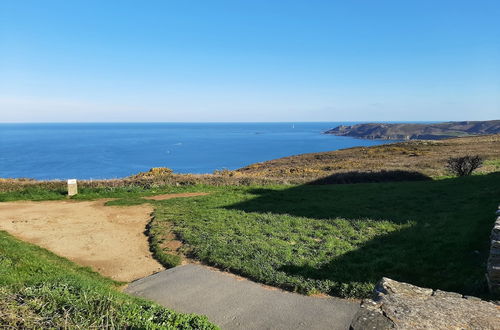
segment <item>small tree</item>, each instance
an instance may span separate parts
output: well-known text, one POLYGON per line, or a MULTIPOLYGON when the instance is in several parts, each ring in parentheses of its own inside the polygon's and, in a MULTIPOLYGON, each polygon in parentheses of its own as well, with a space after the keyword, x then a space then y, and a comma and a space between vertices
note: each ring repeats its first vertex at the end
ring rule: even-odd
POLYGON ((446 167, 449 171, 454 174, 458 176, 467 176, 471 174, 475 170, 481 166, 483 162, 482 158, 478 155, 471 156, 470 154, 466 156, 453 158, 448 158, 446 167))

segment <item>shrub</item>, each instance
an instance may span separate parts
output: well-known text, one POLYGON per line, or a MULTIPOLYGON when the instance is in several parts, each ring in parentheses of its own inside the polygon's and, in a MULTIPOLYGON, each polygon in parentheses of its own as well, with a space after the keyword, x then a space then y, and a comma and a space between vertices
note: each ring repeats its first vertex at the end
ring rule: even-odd
POLYGON ((212 173, 215 175, 217 175, 227 177, 233 177, 235 174, 235 172, 227 169, 224 169, 220 170, 216 170, 212 173))
POLYGON ((467 176, 471 174, 475 170, 481 166, 483 162, 482 158, 478 155, 470 156, 472 155, 467 155, 467 156, 451 158, 448 159, 446 166, 449 171, 455 175, 460 176, 467 176))
POLYGON ((169 168, 165 167, 155 167, 157 168, 152 168, 147 172, 142 172, 132 176, 132 178, 137 179, 145 179, 158 178, 171 176, 173 174, 173 170, 169 168))

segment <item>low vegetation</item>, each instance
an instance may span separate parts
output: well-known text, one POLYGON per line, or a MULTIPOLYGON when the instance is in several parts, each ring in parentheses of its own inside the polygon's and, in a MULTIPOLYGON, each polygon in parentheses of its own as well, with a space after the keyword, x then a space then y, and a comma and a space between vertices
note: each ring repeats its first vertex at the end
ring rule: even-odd
POLYGON ((119 283, 103 277, 87 268, 80 267, 43 249, 16 239, 4 232, 0 231, 0 328, 10 328, 14 329, 27 328, 79 328, 83 329, 96 328, 174 329, 216 329, 205 317, 178 313, 147 301, 129 296, 118 291, 119 283))
POLYGON ((323 293, 343 297, 365 297, 370 294, 376 282, 384 276, 422 286, 480 296, 487 294, 484 272, 488 249, 488 238, 500 191, 500 173, 432 181, 334 185, 271 186, 263 187, 219 187, 209 195, 192 199, 173 199, 156 203, 155 221, 151 224, 159 238, 166 239, 170 234, 170 223, 178 239, 184 242, 183 254, 210 264, 264 283, 303 293, 323 293))
POLYGON ((250 165, 237 171, 240 175, 244 174, 250 177, 287 178, 291 182, 300 178, 305 182, 333 175, 349 172, 358 172, 362 173, 403 171, 408 172, 416 172, 431 178, 437 178, 450 175, 446 167, 448 158, 462 157, 466 155, 478 155, 485 161, 485 165, 477 173, 490 173, 498 170, 493 164, 500 162, 500 134, 484 136, 456 138, 436 141, 411 141, 368 147, 358 147, 334 151, 299 155, 287 157, 250 165))
POLYGON ((171 268, 177 266, 181 264, 182 260, 181 256, 177 254, 177 251, 173 251, 165 242, 167 242, 172 239, 171 233, 164 228, 169 224, 163 224, 166 226, 154 226, 155 221, 154 217, 148 226, 146 232, 149 238, 150 248, 156 260, 158 260, 161 264, 167 268, 171 268))
POLYGON ((466 176, 470 175, 477 169, 482 166, 483 161, 481 157, 477 155, 473 156, 468 155, 461 157, 453 157, 448 159, 447 163, 447 167, 449 171, 453 174, 457 176, 466 176))
MULTIPOLYGON (((87 187, 84 182, 79 188, 79 193, 71 198, 75 200, 89 200, 103 198, 118 198, 123 199, 112 203, 122 203, 129 206, 129 203, 147 202, 139 199, 142 197, 160 194, 189 192, 196 191, 192 189, 197 185, 173 186, 171 185, 153 186, 138 184, 133 184, 110 186, 106 186, 102 185, 94 187, 87 187)), ((23 200, 59 200, 68 199, 66 185, 58 182, 49 181, 47 186, 39 185, 21 187, 16 190, 7 189, 7 191, 0 190, 0 202, 23 200)), ((216 187, 207 185, 203 187, 209 190, 216 187)))

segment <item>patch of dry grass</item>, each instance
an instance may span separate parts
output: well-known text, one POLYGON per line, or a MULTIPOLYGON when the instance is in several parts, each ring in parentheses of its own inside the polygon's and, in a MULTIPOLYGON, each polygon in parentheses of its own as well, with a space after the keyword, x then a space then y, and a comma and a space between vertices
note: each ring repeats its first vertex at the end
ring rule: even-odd
POLYGON ((277 159, 265 162, 253 164, 236 171, 247 176, 272 178, 285 176, 294 178, 301 177, 306 181, 336 174, 355 171, 362 172, 401 171, 417 172, 430 177, 437 177, 449 175, 446 169, 446 160, 451 157, 458 157, 466 155, 479 155, 486 160, 485 165, 477 171, 483 173, 496 172, 498 168, 497 164, 500 159, 500 134, 484 136, 456 138, 434 141, 411 141, 368 147, 358 147, 328 152, 305 154, 277 159))

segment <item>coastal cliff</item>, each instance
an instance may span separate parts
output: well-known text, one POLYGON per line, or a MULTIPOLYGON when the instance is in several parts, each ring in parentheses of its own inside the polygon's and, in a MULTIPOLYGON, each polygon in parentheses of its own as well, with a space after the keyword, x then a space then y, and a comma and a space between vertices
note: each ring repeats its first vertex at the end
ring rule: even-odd
POLYGON ((489 121, 471 121, 449 122, 430 124, 400 124, 374 123, 360 124, 349 126, 342 125, 330 130, 326 131, 325 134, 331 134, 341 136, 347 136, 368 139, 410 140, 417 139, 422 139, 433 140, 456 137, 492 134, 500 133, 500 120, 493 120, 489 121))

